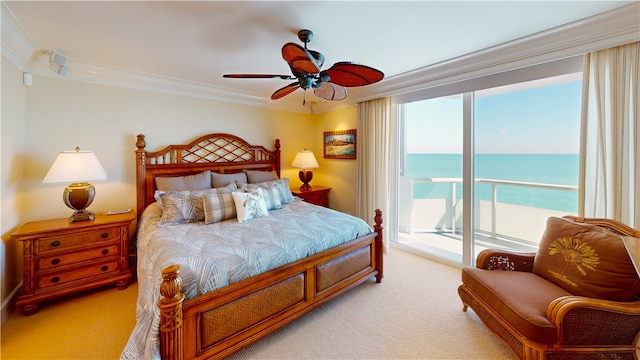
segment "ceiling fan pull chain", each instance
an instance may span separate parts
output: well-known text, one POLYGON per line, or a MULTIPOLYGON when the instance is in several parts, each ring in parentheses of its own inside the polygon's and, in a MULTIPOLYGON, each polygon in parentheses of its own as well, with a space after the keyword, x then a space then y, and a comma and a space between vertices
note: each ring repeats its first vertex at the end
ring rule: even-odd
POLYGON ((306 89, 303 94, 303 106, 307 105, 306 104, 306 89))

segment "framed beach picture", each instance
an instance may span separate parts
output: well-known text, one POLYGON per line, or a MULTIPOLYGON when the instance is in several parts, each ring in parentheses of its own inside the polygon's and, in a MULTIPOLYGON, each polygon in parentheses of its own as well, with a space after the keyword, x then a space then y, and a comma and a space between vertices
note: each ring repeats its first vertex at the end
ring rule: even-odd
POLYGON ((351 129, 349 130, 324 132, 323 147, 324 158, 335 159, 356 159, 357 137, 356 129, 351 129))

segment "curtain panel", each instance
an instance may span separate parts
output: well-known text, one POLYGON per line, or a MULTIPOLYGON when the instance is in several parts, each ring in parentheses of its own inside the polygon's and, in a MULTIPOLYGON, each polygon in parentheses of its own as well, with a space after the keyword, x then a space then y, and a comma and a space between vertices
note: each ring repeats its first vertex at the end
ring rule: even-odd
MULTIPOLYGON (((361 218, 371 223, 375 215, 375 209, 381 209, 384 216, 390 216, 389 212, 390 194, 390 156, 391 150, 390 145, 391 132, 392 110, 391 98, 388 97, 359 103, 357 114, 357 134, 358 138, 357 163, 357 200, 356 215, 361 218)), ((383 231, 384 250, 387 251, 389 246, 389 236, 388 231, 383 231)))
POLYGON ((640 97, 640 42, 586 54, 584 58, 582 124, 581 133, 581 149, 579 211, 582 216, 615 219, 636 228, 640 227, 640 148, 638 144, 640 137, 639 115, 640 97))

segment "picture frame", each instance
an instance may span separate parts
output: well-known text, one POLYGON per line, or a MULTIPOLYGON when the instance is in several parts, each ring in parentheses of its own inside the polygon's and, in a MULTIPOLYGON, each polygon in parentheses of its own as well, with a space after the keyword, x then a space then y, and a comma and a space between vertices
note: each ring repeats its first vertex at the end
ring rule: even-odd
POLYGON ((350 130, 334 131, 330 131, 324 132, 323 141, 323 152, 324 158, 331 159, 350 159, 355 160, 357 155, 357 129, 348 129, 350 130))

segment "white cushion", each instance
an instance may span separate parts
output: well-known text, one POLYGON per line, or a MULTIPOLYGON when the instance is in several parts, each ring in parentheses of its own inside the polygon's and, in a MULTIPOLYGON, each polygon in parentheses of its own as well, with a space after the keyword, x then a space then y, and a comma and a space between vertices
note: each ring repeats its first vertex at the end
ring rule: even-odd
POLYGON ((263 217, 268 215, 268 211, 262 193, 262 189, 259 188, 248 192, 242 191, 234 191, 232 194, 236 207, 238 223, 255 218, 263 217))

